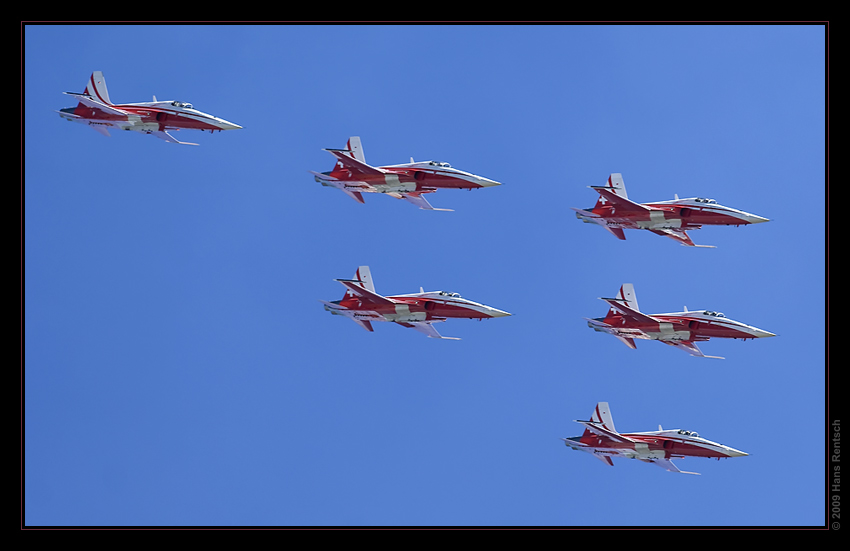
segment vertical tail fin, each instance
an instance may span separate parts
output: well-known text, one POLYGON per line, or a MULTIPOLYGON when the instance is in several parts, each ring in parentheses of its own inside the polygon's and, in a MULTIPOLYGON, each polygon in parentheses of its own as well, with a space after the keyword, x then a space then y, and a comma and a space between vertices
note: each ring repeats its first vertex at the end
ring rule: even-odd
MULTIPOLYGON (((629 283, 625 283, 621 287, 616 296, 617 301, 635 311, 640 311, 633 284, 629 283)), ((617 310, 611 307, 606 315, 605 322, 609 323, 610 318, 616 317, 621 315, 617 310)), ((629 347, 634 348, 634 345, 629 347)))
POLYGON ((599 402, 593 412, 591 419, 593 421, 602 424, 604 428, 612 432, 617 432, 615 428, 609 406, 608 402, 599 402))
POLYGON ((87 94, 98 101, 108 105, 112 105, 111 101, 110 101, 104 77, 101 71, 94 71, 90 78, 86 88, 86 94, 87 94))
POLYGON ((621 173, 612 173, 606 183, 607 186, 612 188, 613 192, 617 195, 626 199, 628 198, 623 178, 621 173))
POLYGON ((359 285, 365 289, 373 293, 376 293, 371 274, 369 266, 359 266, 355 274, 355 279, 359 280, 359 285))
MULTIPOLYGON (((369 266, 360 266, 356 271, 354 276, 350 282, 373 293, 376 293, 369 266)), ((343 298, 344 301, 346 298, 355 296, 348 289, 343 298)))
POLYGON ((626 283, 622 285, 618 294, 618 298, 622 299, 626 304, 630 308, 640 312, 633 284, 629 283, 626 283))
MULTIPOLYGON (((335 150, 336 152, 341 153, 365 164, 365 158, 361 142, 359 136, 352 136, 349 139, 344 150, 335 150)), ((341 160, 337 160, 332 171, 326 174, 335 179, 346 180, 352 179, 351 171, 345 166, 341 160)), ((350 192, 343 188, 343 190, 359 202, 363 203, 362 195, 358 192, 350 192)))
POLYGON ((347 145, 347 149, 351 151, 349 155, 360 162, 365 163, 365 157, 361 142, 360 136, 353 136, 348 139, 347 145))
MULTIPOLYGON (((605 184, 605 187, 611 188, 611 191, 617 195, 626 199, 628 198, 622 174, 618 173, 612 173, 605 184)), ((604 207, 606 203, 603 197, 600 196, 594 209, 604 207)))
MULTIPOLYGON (((599 402, 596 406, 590 417, 590 421, 600 424, 606 429, 612 432, 617 432, 615 428, 609 406, 608 402, 599 402)), ((598 437, 586 427, 580 441, 587 443, 598 437)))

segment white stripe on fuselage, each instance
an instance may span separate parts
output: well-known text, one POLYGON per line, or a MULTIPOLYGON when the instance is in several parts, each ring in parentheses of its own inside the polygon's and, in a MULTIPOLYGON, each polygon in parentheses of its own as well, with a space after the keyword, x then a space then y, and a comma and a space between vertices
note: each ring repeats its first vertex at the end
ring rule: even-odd
POLYGON ((472 310, 486 314, 491 315, 492 308, 482 304, 476 303, 467 299, 459 299, 456 297, 449 297, 442 295, 437 295, 433 292, 423 294, 419 293, 403 295, 398 295, 388 298, 392 299, 397 298, 418 298, 425 299, 438 304, 443 304, 449 306, 454 306, 472 310))
POLYGON ((721 444, 703 439, 705 438, 675 434, 675 429, 659 432, 655 431, 638 433, 623 434, 622 436, 631 437, 636 436, 640 437, 653 436, 663 437, 676 443, 693 445, 699 447, 713 451, 726 454, 731 448, 721 444), (674 435, 669 433, 674 431, 674 435))
POLYGON ((679 317, 719 326, 729 329, 733 329, 748 332, 761 331, 757 328, 729 318, 706 315, 698 311, 688 311, 688 312, 653 314, 652 317, 679 317))
POLYGON ((201 122, 207 122, 211 120, 223 124, 230 124, 222 119, 193 109, 191 110, 180 110, 167 108, 163 107, 158 104, 146 103, 137 103, 135 104, 129 104, 115 105, 111 107, 118 108, 118 109, 132 107, 132 108, 153 109, 164 112, 168 114, 181 116, 201 122))
POLYGON ((685 207, 713 214, 721 214, 730 216, 747 221, 749 217, 754 217, 755 215, 740 210, 715 203, 706 203, 694 201, 670 200, 672 201, 662 201, 650 203, 644 203, 644 206, 668 205, 673 206, 685 207))

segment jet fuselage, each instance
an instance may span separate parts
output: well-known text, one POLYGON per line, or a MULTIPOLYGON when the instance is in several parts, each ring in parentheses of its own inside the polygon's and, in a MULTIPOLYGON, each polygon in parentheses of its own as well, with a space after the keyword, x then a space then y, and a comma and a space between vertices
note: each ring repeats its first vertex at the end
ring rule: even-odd
POLYGON ((484 319, 511 315, 506 312, 462 298, 456 293, 438 291, 433 292, 385 297, 394 303, 392 304, 373 302, 364 297, 360 297, 347 293, 343 299, 334 303, 348 310, 355 311, 372 312, 376 313, 388 321, 425 321, 434 319, 449 318, 484 319))
POLYGON ((416 185, 415 191, 443 188, 460 189, 473 189, 500 185, 500 183, 468 172, 453 168, 447 163, 435 161, 428 161, 378 167, 382 171, 386 173, 385 180, 393 180, 397 178, 400 183, 412 183, 416 185))
POLYGON ((638 459, 688 457, 724 458, 745 456, 749 454, 703 438, 696 433, 676 429, 639 433, 623 433, 622 436, 635 442, 617 442, 602 436, 588 432, 580 437, 565 438, 566 446, 574 445, 586 448, 582 451, 589 451, 594 454, 630 457, 638 459))
MULTIPOLYGON (((675 228, 683 230, 698 229, 704 225, 724 225, 739 226, 769 221, 765 218, 722 205, 711 199, 699 198, 681 199, 641 204, 649 210, 643 211, 628 211, 609 203, 603 195, 596 206, 588 211, 606 220, 606 225, 631 229, 668 229, 675 228)), ((577 212, 577 218, 587 219, 577 212)))
POLYGON ((132 123, 133 130, 142 130, 147 129, 151 131, 171 129, 189 129, 205 131, 218 131, 242 128, 237 125, 209 114, 198 111, 189 104, 173 101, 175 102, 156 102, 118 105, 110 105, 115 109, 127 112, 127 115, 111 113, 80 103, 77 107, 62 109, 60 113, 68 113, 86 120, 91 125, 120 126, 122 122, 132 123))
MULTIPOLYGON (((705 341, 711 338, 751 339, 774 336, 774 334, 725 317, 722 313, 710 311, 689 311, 677 313, 653 314, 650 317, 657 321, 641 321, 619 314, 610 314, 605 318, 595 318, 595 321, 603 322, 615 329, 638 330, 652 338, 661 340, 705 341)), ((636 335, 629 335, 633 338, 647 338, 636 335)), ((588 325, 593 328, 592 324, 588 325)))

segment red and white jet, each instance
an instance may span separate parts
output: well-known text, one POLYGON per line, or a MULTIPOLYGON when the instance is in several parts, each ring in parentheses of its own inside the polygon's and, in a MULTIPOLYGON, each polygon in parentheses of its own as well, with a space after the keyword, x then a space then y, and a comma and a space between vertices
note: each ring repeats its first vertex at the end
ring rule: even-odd
POLYGON ((323 185, 341 190, 360 203, 364 203, 362 193, 383 193, 399 199, 403 199, 417 206, 421 209, 444 211, 452 211, 452 209, 433 208, 423 195, 434 192, 439 188, 466 189, 475 189, 502 185, 498 182, 453 168, 448 163, 435 161, 415 162, 411 156, 411 163, 376 167, 366 164, 360 138, 355 136, 350 138, 345 149, 325 149, 338 159, 332 171, 321 173, 310 171, 314 176, 315 181, 323 185))
POLYGON ((589 327, 596 331, 610 334, 616 337, 630 348, 635 349, 634 339, 658 340, 666 344, 682 349, 693 356, 722 359, 718 356, 705 356, 695 343, 698 341, 706 341, 713 337, 739 339, 743 340, 775 336, 775 334, 726 318, 722 313, 707 310, 689 311, 686 306, 684 312, 647 315, 640 312, 633 285, 628 283, 622 285, 617 296, 613 298, 600 298, 611 306, 605 318, 586 319, 589 327))
POLYGON ((83 93, 63 92, 79 100, 78 106, 57 111, 61 117, 67 120, 87 125, 105 136, 110 136, 108 128, 140 132, 155 136, 168 142, 187 145, 199 145, 192 143, 179 141, 170 134, 169 130, 189 129, 214 132, 224 130, 240 129, 240 126, 194 109, 192 104, 178 101, 158 101, 154 95, 152 102, 125 104, 114 104, 110 101, 102 71, 95 71, 91 76, 83 93))
POLYGON ((330 302, 322 301, 325 309, 335 315, 341 315, 349 318, 368 331, 373 331, 371 322, 393 322, 405 327, 412 328, 432 338, 460 340, 454 337, 443 337, 434 329, 433 324, 445 321, 449 318, 485 319, 509 316, 507 312, 461 298, 460 294, 441 291, 425 292, 421 287, 419 293, 383 297, 376 293, 369 267, 361 265, 357 270, 353 279, 335 279, 347 288, 342 300, 330 302))
POLYGON ((685 230, 699 229, 704 225, 743 225, 767 222, 768 219, 732 208, 719 205, 714 199, 698 198, 679 199, 677 194, 673 200, 641 204, 628 199, 622 175, 614 172, 609 178, 605 186, 587 186, 601 194, 592 210, 572 209, 576 212, 576 216, 584 222, 597 224, 605 228, 620 240, 625 240, 624 229, 644 229, 660 235, 669 237, 686 246, 714 248, 713 246, 695 245, 685 230))
POLYGON ((694 432, 679 429, 665 430, 659 425, 658 431, 620 434, 616 431, 607 402, 599 402, 588 421, 575 420, 586 428, 581 437, 562 438, 567 446, 573 449, 589 453, 609 465, 613 466, 612 457, 621 457, 639 460, 656 465, 668 471, 686 474, 700 474, 693 472, 682 471, 672 463, 672 459, 688 457, 725 458, 747 456, 747 453, 704 439, 694 432))

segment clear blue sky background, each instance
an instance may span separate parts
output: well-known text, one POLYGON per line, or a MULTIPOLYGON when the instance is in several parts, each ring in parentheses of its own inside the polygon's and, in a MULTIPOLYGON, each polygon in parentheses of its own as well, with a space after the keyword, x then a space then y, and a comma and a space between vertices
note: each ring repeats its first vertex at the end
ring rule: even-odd
POLYGON ((25 523, 29 525, 803 525, 825 524, 825 221, 825 30, 819 26, 27 26, 24 30, 25 523), (773 220, 757 226, 705 228, 692 233, 694 241, 717 249, 689 249, 647 232, 627 232, 626 242, 576 219, 569 207, 591 207, 610 172, 622 172, 630 198, 643 202, 701 195, 773 220), (365 206, 314 182, 308 170, 330 171, 334 159, 321 148, 342 147, 350 135, 361 135, 367 162, 374 165, 436 159, 505 184, 476 192, 440 190, 428 200, 456 212, 427 212, 389 197, 367 195, 365 206), (443 289, 515 314, 486 322, 453 319, 438 329, 462 341, 438 341, 391 324, 377 324, 374 334, 326 312, 318 301, 342 297, 338 282, 368 264, 381 294, 443 289), (639 341, 637 351, 587 327, 583 318, 604 315, 604 302, 625 282, 634 283, 642 311, 652 313, 707 308, 779 335, 748 342, 713 339, 700 347, 727 360, 698 359, 657 342, 639 341), (179 99, 245 128, 213 135, 184 131, 175 136, 201 146, 179 146, 134 133, 114 132, 111 139, 62 119, 53 111, 76 104, 62 91, 82 91, 93 70, 103 70, 113 102, 179 99), (677 464, 702 476, 676 475, 642 462, 621 460, 612 467, 565 447, 559 437, 576 436, 598 401, 608 401, 621 432, 683 427, 752 455, 728 460, 682 459, 677 464))

